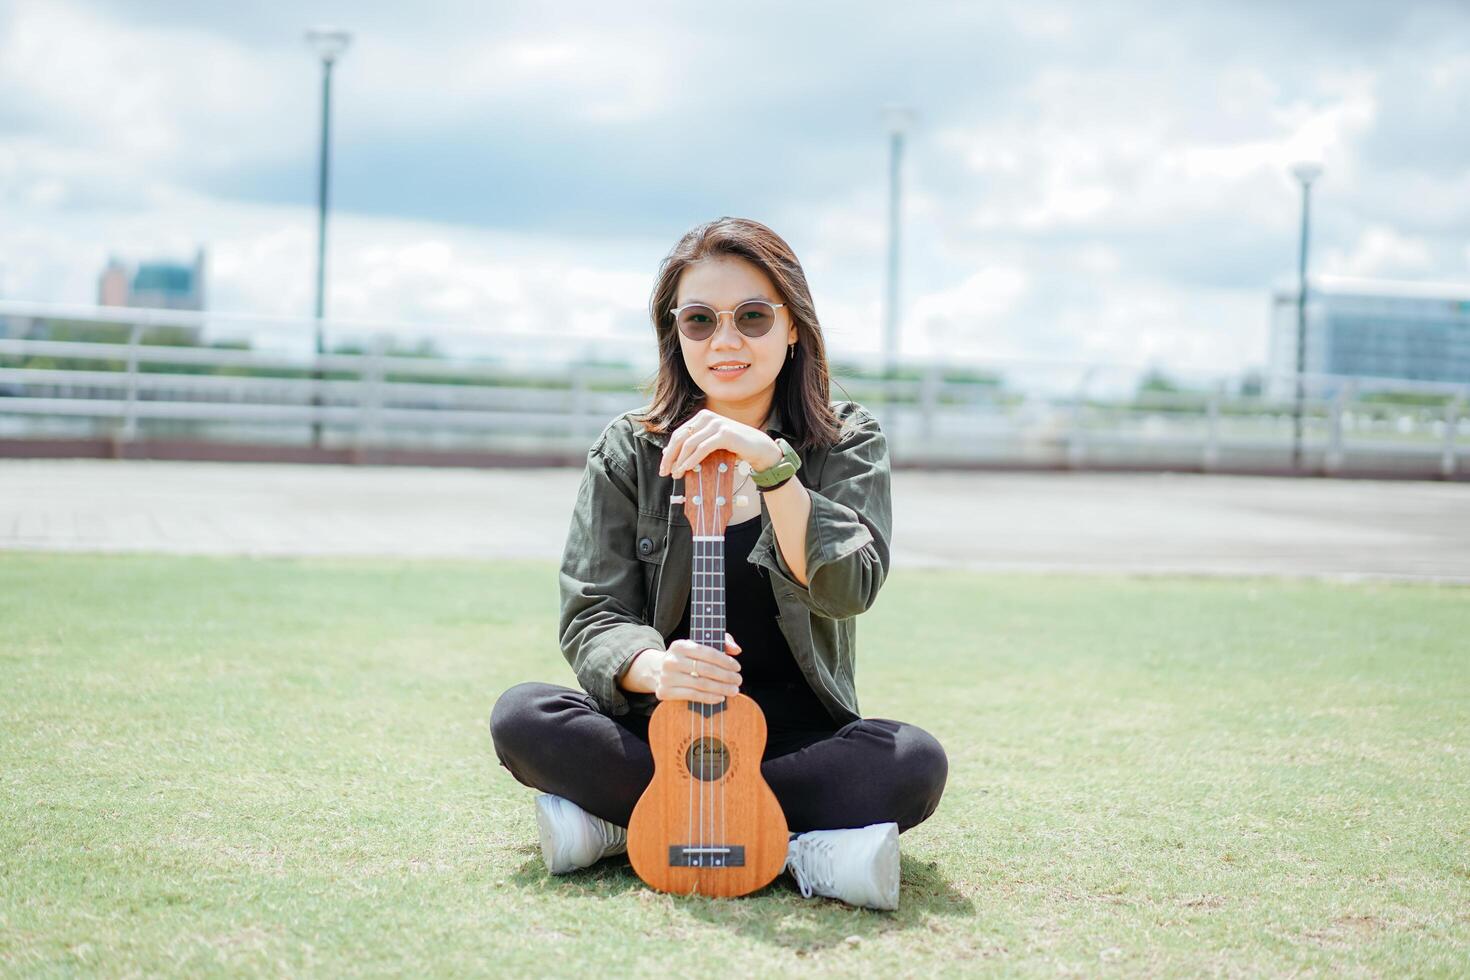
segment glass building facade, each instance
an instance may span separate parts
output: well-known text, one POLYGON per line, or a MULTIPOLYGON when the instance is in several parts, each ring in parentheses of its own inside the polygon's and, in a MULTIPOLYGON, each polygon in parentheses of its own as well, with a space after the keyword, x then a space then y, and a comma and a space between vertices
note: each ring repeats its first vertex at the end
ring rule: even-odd
MULTIPOLYGON (((1310 279, 1306 309, 1305 369, 1306 373, 1462 384, 1470 385, 1470 286, 1322 277, 1310 279)), ((1297 348, 1297 290, 1293 287, 1277 289, 1273 295, 1270 364, 1270 392, 1277 397, 1288 397, 1293 390, 1297 348)), ((1328 384, 1324 392, 1329 393, 1338 385, 1328 384)))

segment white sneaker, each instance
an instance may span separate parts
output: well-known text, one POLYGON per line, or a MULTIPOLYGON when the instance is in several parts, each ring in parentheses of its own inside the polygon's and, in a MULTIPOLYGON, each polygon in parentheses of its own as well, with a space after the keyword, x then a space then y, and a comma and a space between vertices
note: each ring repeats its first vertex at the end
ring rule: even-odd
POLYGON ((819 895, 838 899, 851 905, 891 911, 897 909, 899 892, 899 852, 897 823, 889 822, 851 829, 810 831, 793 838, 788 845, 787 868, 795 878, 803 896, 819 895))
POLYGON ((536 798, 536 813, 543 858, 550 874, 563 874, 590 866, 604 857, 626 852, 626 829, 590 814, 569 800, 552 794, 543 794, 536 798))

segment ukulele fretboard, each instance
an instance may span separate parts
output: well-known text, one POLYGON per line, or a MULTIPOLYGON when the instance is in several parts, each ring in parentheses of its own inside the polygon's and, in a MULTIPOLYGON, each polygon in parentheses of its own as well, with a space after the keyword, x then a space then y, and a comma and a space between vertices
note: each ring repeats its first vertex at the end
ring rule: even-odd
POLYGON ((691 640, 724 653, 724 634, 726 630, 726 616, 724 544, 723 536, 695 535, 690 604, 691 640))

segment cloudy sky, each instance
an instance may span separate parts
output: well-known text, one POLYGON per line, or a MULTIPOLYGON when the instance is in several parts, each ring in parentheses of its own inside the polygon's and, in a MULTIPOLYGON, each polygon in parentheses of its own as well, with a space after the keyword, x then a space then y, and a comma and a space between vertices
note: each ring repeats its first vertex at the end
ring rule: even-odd
POLYGON ((0 297, 90 303, 106 258, 188 257, 207 244, 211 308, 265 314, 309 314, 312 300, 320 69, 300 36, 311 23, 339 23, 356 35, 334 78, 334 157, 329 312, 346 317, 538 331, 603 332, 652 349, 644 309, 658 261, 686 228, 722 213, 757 218, 784 235, 806 266, 829 344, 845 354, 880 350, 888 150, 878 107, 902 101, 920 113, 905 158, 904 354, 987 360, 1052 359, 1236 371, 1266 362, 1269 289, 1294 275, 1300 196, 1286 169, 1298 158, 1318 158, 1327 169, 1314 194, 1313 270, 1334 274, 1470 282, 1470 4, 1452 2, 1214 3, 583 3, 216 3, 0 1, 0 297))

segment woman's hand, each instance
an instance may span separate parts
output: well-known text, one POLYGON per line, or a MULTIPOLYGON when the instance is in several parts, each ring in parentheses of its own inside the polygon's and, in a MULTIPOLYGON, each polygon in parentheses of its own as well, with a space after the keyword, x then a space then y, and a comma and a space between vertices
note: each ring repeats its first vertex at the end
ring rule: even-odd
POLYGON ((622 685, 626 690, 655 694, 659 700, 679 699, 707 703, 718 703, 739 691, 740 667, 735 658, 741 649, 728 632, 724 635, 727 654, 688 639, 676 640, 665 650, 649 648, 640 652, 624 674, 622 685))
POLYGON ((736 421, 707 409, 702 409, 672 433, 661 457, 659 475, 671 474, 677 479, 684 471, 696 468, 708 453, 718 449, 730 450, 756 470, 766 469, 782 461, 782 451, 773 439, 763 431, 736 421))

